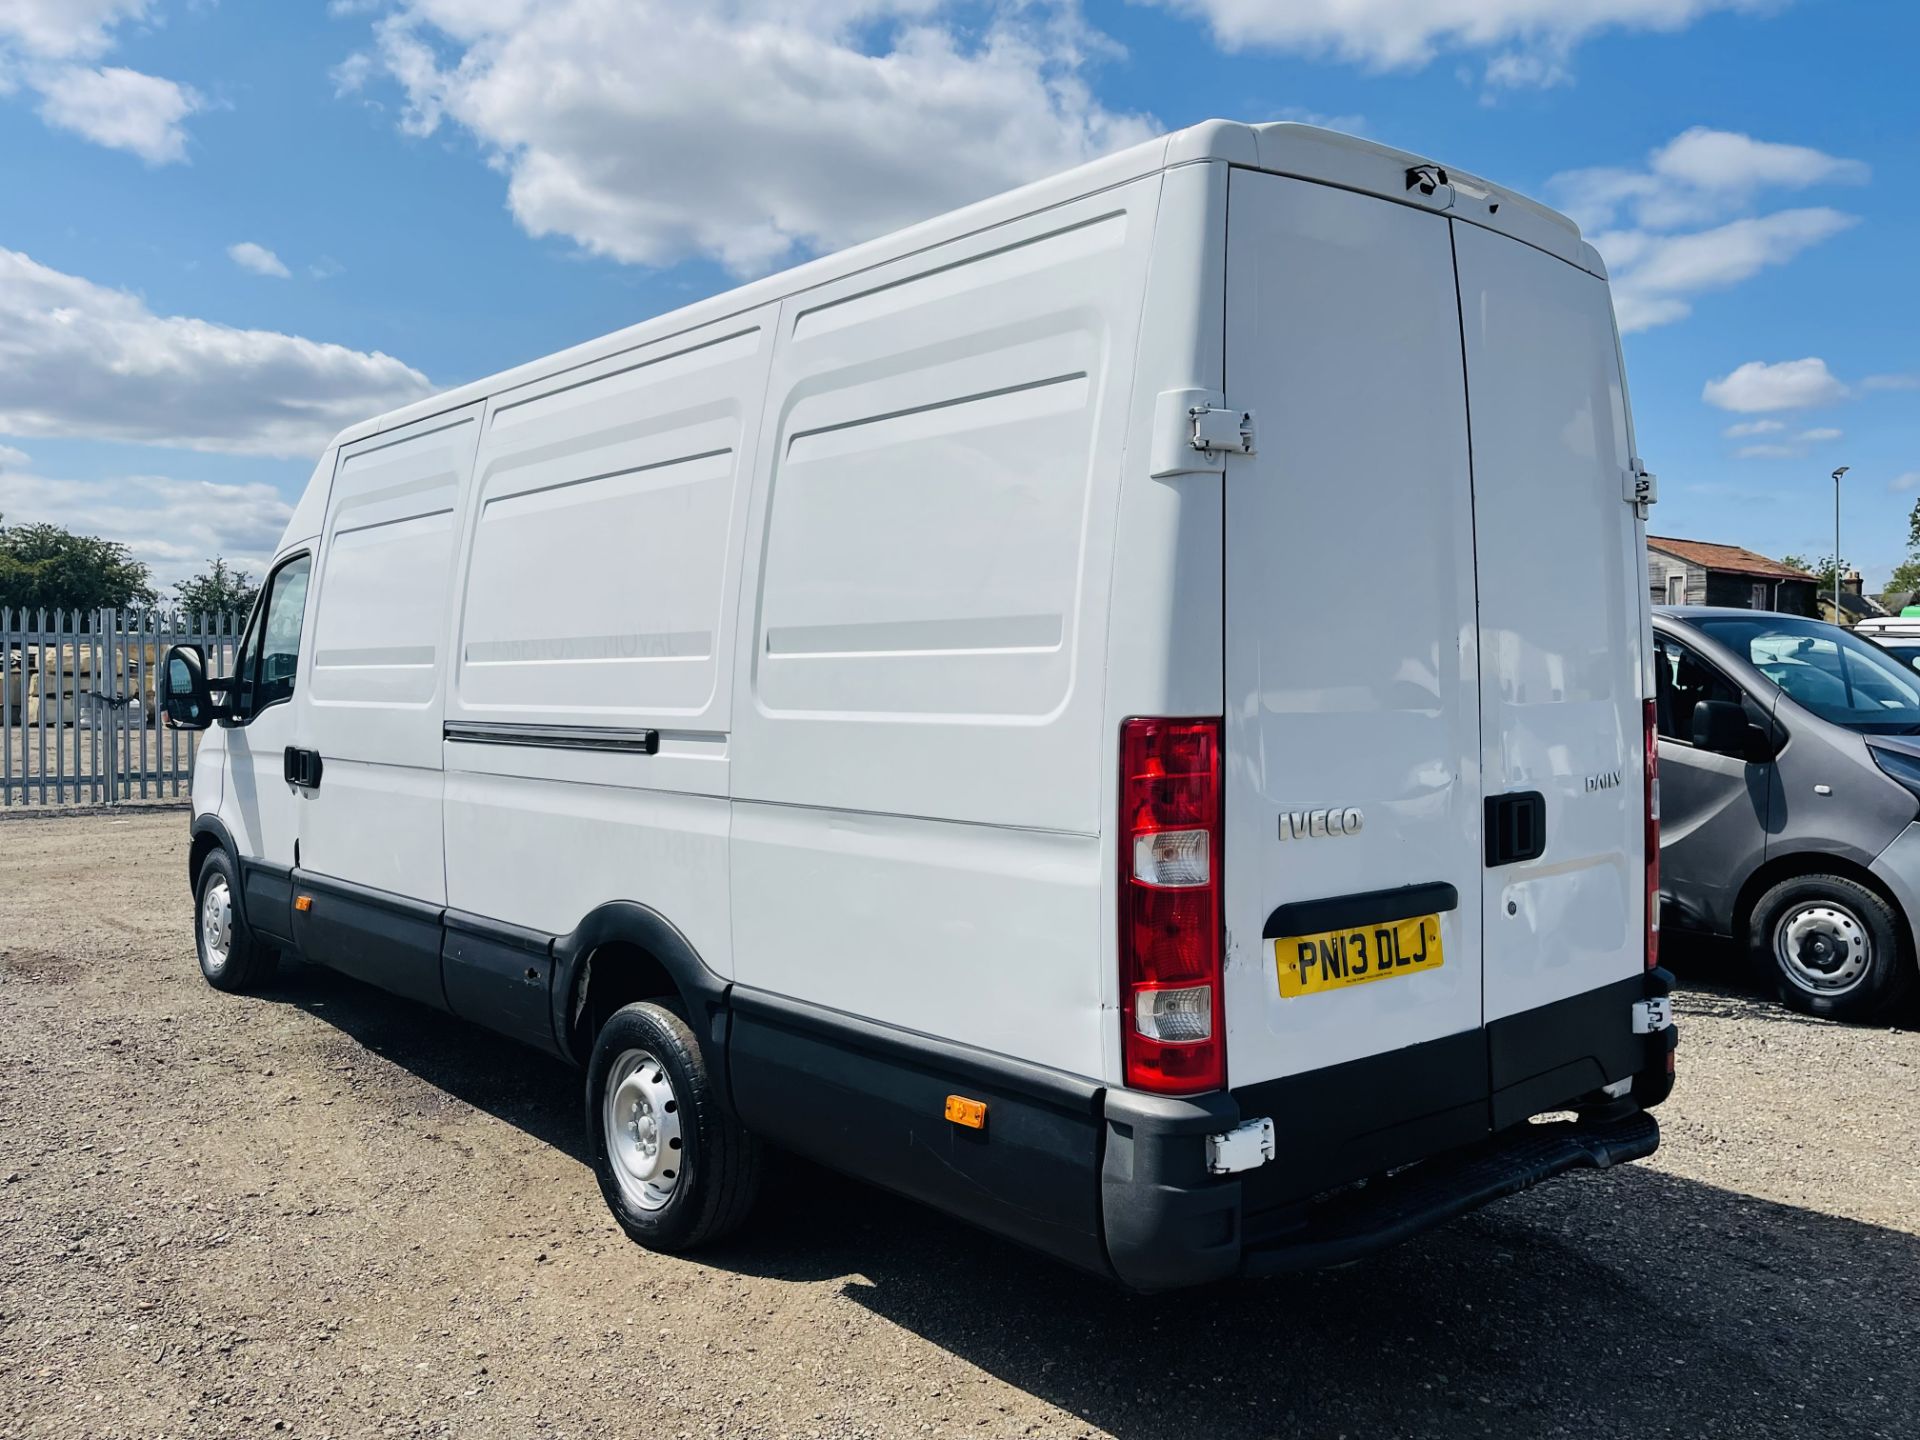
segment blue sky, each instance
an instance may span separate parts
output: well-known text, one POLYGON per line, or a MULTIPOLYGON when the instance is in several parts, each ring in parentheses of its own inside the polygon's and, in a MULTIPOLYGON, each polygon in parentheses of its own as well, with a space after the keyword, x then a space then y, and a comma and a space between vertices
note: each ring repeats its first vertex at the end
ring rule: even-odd
POLYGON ((655 314, 751 277, 1207 115, 1329 122, 1485 175, 1573 212, 1614 267, 1642 453, 1663 479, 1654 530, 1783 553, 1830 550, 1833 467, 1849 464, 1845 553, 1876 583, 1904 556, 1907 511, 1920 497, 1920 298, 1911 273, 1920 207, 1920 108, 1910 76, 1920 7, 1897 0, 1165 0, 1086 5, 925 0, 276 0, 0 0, 0 509, 10 522, 47 518, 128 541, 170 582, 217 551, 259 565, 329 433, 353 420, 655 314))

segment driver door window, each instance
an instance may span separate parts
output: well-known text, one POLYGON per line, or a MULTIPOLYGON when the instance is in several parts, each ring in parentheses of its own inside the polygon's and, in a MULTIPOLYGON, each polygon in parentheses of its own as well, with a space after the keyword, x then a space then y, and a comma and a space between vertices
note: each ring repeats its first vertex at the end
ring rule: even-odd
POLYGON ((271 705, 290 698, 293 694, 311 565, 310 556, 302 555, 282 565, 272 576, 236 663, 235 712, 241 719, 249 719, 271 705))

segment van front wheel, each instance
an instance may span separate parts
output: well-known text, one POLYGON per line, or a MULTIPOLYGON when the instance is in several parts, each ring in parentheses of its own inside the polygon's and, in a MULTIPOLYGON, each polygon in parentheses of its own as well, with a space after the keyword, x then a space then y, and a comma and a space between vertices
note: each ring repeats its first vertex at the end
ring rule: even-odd
POLYGON ((586 1111, 596 1174, 608 1205, 629 1237, 647 1248, 669 1252, 690 1250, 732 1232, 746 1218, 758 1189, 760 1147, 715 1094, 694 1033, 681 1018, 657 1003, 641 1002, 622 1007, 608 1021, 596 1039, 587 1074, 586 1111))
POLYGON ((195 936, 197 956, 203 976, 212 987, 230 993, 246 993, 272 978, 278 954, 252 936, 241 915, 235 899, 239 886, 233 865, 224 849, 217 847, 209 852, 202 864, 196 887, 195 936))
POLYGON ((1868 1021, 1884 1015, 1903 999, 1913 981, 1914 964, 1898 912, 1882 896, 1853 880, 1833 875, 1807 875, 1786 880, 1768 890, 1755 909, 1751 939, 1755 950, 1770 961, 1780 998, 1791 1008, 1810 1014, 1839 1020, 1868 1021))

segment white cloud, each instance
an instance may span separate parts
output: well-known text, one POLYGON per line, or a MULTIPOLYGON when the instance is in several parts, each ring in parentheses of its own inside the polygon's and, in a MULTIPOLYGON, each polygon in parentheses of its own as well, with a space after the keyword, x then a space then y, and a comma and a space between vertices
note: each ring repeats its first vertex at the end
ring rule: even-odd
POLYGON ((1785 444, 1757 444, 1740 448, 1736 453, 1736 458, 1745 459, 1773 459, 1794 458, 1802 453, 1797 447, 1785 444))
POLYGON ((0 471, 11 469, 17 470, 22 469, 31 463, 30 457, 26 452, 14 447, 0 444, 0 471))
POLYGON ((1694 296, 1737 285, 1854 226, 1859 218, 1824 205, 1748 214, 1767 191, 1865 183, 1870 173, 1864 164, 1807 147, 1763 141, 1739 133, 1694 127, 1652 151, 1641 169, 1602 167, 1562 172, 1548 181, 1548 196, 1587 230, 1609 266, 1622 331, 1643 330, 1687 317, 1694 296))
POLYGON ((1867 376, 1860 383, 1860 389, 1876 391, 1907 391, 1920 390, 1920 374, 1881 374, 1867 376))
POLYGON ((120 67, 63 66, 29 73, 28 83, 42 96, 39 113, 45 122, 109 148, 130 151, 154 165, 185 160, 187 134, 181 122, 206 104, 197 91, 169 80, 120 67))
POLYGON ((1269 48, 1316 56, 1328 55, 1376 70, 1421 68, 1445 52, 1503 50, 1490 62, 1489 84, 1563 84, 1566 59, 1578 43, 1606 30, 1676 31, 1715 11, 1762 11, 1777 7, 1778 0, 1161 0, 1172 8, 1205 18, 1224 49, 1269 48))
POLYGON ((1664 230, 1709 224, 1740 212, 1766 190, 1798 190, 1826 184, 1860 185, 1870 180, 1870 168, 1859 161, 1832 156, 1813 148, 1758 140, 1743 134, 1694 126, 1652 152, 1643 170, 1602 167, 1564 172, 1549 182, 1557 203, 1585 228, 1609 228, 1624 217, 1635 229, 1664 230))
POLYGON ((1842 438, 1844 433, 1841 429, 1828 427, 1810 429, 1800 432, 1796 439, 1801 442, 1814 443, 1830 442, 1842 438))
POLYGON ((1737 423, 1726 428, 1722 434, 1727 438, 1745 438, 1781 432, 1785 427, 1782 421, 1765 419, 1756 421, 1737 423))
POLYGON ((1831 373, 1822 358, 1810 357, 1798 360, 1772 363, 1751 360, 1723 377, 1706 382, 1702 398, 1717 408, 1741 413, 1760 413, 1813 407, 1832 403, 1845 398, 1849 389, 1831 373))
POLYGON ((242 329, 193 318, 154 315, 139 297, 50 269, 17 252, 0 248, 0 433, 15 436, 85 436, 235 453, 301 455, 316 453, 343 426, 426 395, 432 388, 424 375, 390 356, 265 330, 242 329))
POLYGON ((1574 78, 1569 63, 1570 46, 1558 45, 1532 50, 1512 50, 1496 55, 1486 63, 1483 79, 1489 93, 1483 96, 1483 103, 1492 103, 1494 91, 1505 89, 1550 89, 1572 84, 1574 78))
POLYGON ((190 86, 123 67, 87 64, 111 49, 115 26, 148 18, 151 0, 0 0, 0 96, 23 86, 39 97, 38 112, 44 122, 106 147, 134 153, 152 164, 176 163, 186 159, 185 118, 207 107, 204 98, 190 86))
POLYGON ((1920 469, 1902 473, 1891 480, 1888 486, 1889 490, 1895 492, 1904 492, 1920 489, 1920 469))
POLYGON ((86 481, 52 478, 0 468, 0 510, 8 524, 49 523, 128 544, 135 556, 152 567, 159 590, 197 573, 216 555, 260 575, 265 571, 293 509, 274 487, 259 482, 230 484, 143 474, 86 481))
POLYGON ((665 265, 693 255, 714 257, 738 273, 760 272, 804 254, 857 241, 1148 137, 1158 127, 1144 117, 1113 113, 1091 97, 1084 71, 1112 43, 1086 29, 1070 4, 1005 3, 978 25, 948 19, 949 0, 722 0, 696 7, 659 0, 407 0, 376 25, 370 62, 350 60, 334 73, 342 89, 360 88, 376 66, 403 93, 402 129, 422 137, 449 123, 471 134, 506 178, 509 209, 528 233, 568 237, 590 252, 630 263, 665 265))
POLYGON ((227 253, 234 262, 242 268, 259 275, 280 278, 289 278, 290 272, 287 267, 273 251, 254 242, 244 241, 230 246, 227 253))
POLYGON ((109 31, 123 21, 143 19, 150 7, 150 0, 5 0, 0 5, 0 43, 31 56, 52 59, 92 58, 104 52, 110 46, 109 31))
POLYGON ((1683 319, 1691 313, 1693 296, 1736 286, 1766 269, 1784 265, 1809 248, 1859 223, 1855 217, 1825 208, 1780 211, 1761 217, 1740 219, 1705 231, 1668 235, 1637 231, 1609 232, 1590 237, 1608 263, 1620 327, 1628 333, 1683 319))

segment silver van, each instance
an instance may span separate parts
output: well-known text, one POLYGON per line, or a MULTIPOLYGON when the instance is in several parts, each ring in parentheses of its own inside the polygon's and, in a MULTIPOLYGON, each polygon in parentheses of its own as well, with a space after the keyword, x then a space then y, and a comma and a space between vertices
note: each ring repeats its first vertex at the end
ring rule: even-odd
POLYGON ((1888 1016, 1913 989, 1916 977, 1915 924, 1920 914, 1920 675, 1881 648, 1821 620, 1740 609, 1676 607, 1654 610, 1655 685, 1662 815, 1661 884, 1664 922, 1672 928, 1734 938, 1769 965, 1784 1003, 1807 1013, 1856 1021, 1888 1016))

